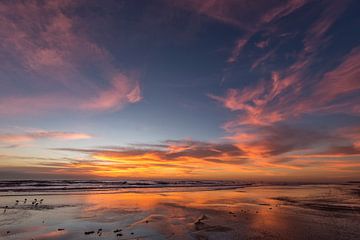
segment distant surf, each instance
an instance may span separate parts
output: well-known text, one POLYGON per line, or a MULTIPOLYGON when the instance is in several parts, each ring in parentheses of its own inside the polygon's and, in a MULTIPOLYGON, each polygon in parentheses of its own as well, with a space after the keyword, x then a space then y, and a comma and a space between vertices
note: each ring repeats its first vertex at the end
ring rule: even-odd
POLYGON ((235 181, 200 181, 178 180, 161 181, 145 180, 126 180, 114 181, 92 180, 10 180, 6 181, 0 181, 0 192, 30 192, 35 191, 40 192, 55 191, 84 191, 107 190, 112 190, 128 188, 150 188, 173 187, 243 187, 253 185, 250 183, 235 181))

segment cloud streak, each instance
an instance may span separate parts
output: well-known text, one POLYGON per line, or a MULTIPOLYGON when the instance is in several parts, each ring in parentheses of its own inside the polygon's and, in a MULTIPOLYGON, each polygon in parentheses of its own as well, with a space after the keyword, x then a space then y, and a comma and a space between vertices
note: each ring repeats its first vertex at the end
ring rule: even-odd
POLYGON ((25 133, 20 134, 10 133, 4 133, 0 134, 0 143, 9 144, 20 144, 32 142, 39 140, 45 139, 56 140, 74 140, 89 139, 93 137, 93 136, 88 134, 82 133, 71 132, 51 131, 44 131, 40 130, 42 131, 36 131, 25 133))

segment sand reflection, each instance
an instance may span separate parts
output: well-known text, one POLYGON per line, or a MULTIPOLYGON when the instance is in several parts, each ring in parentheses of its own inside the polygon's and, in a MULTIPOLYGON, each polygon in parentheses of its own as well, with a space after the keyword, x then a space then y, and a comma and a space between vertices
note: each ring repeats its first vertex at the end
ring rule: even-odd
POLYGON ((351 186, 309 186, 263 186, 223 190, 188 188, 178 189, 168 188, 113 192, 95 192, 54 195, 40 195, 44 200, 42 208, 29 207, 22 205, 10 205, 20 196, 4 196, 0 198, 2 204, 6 204, 10 206, 5 214, 0 215, 0 233, 2 238, 7 239, 156 239, 328 239, 335 239, 340 234, 348 239, 359 239, 360 235, 359 227, 360 219, 357 211, 328 211, 341 202, 342 210, 346 203, 354 209, 360 206, 358 197, 351 194, 351 186), (332 208, 325 208, 317 209, 308 204, 320 200, 325 203, 330 202, 332 208))

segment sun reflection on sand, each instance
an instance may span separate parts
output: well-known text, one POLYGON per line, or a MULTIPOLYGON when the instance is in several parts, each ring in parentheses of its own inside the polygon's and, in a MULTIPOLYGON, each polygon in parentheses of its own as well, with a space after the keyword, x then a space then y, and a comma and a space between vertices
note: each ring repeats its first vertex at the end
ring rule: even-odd
MULTIPOLYGON (((6 214, 0 215, 0 232, 4 239, 21 239, 25 238, 44 239, 89 239, 100 236, 106 239, 117 239, 117 234, 122 234, 123 238, 158 239, 304 239, 334 239, 335 231, 339 231, 343 234, 351 237, 359 235, 356 231, 360 222, 359 216, 352 212, 336 212, 340 217, 335 217, 333 212, 321 211, 301 205, 293 205, 289 202, 284 202, 280 199, 291 199, 295 202, 302 203, 308 203, 312 199, 317 200, 321 198, 323 202, 331 200, 333 204, 348 204, 359 209, 360 204, 350 192, 352 186, 324 185, 304 186, 262 186, 220 190, 201 188, 161 188, 135 189, 116 191, 66 193, 65 195, 41 195, 44 199, 43 208, 26 208, 22 205, 11 206, 6 214), (335 229, 341 222, 343 229, 335 229)), ((1 202, 10 205, 20 196, 1 196, 1 202)), ((38 195, 31 198, 41 199, 38 195)))

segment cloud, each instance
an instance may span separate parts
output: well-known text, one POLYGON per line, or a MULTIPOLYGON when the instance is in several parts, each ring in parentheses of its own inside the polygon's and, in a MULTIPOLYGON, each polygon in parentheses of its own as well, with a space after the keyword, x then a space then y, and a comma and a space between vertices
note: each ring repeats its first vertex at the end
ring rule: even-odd
POLYGON ((229 161, 231 157, 241 158, 244 154, 237 146, 229 143, 214 143, 194 141, 176 140, 169 140, 164 142, 164 144, 157 144, 153 145, 149 144, 137 144, 136 147, 122 147, 106 149, 75 149, 69 148, 58 149, 58 150, 83 152, 88 153, 95 157, 124 161, 140 160, 151 161, 155 160, 160 162, 177 161, 184 158, 189 158, 199 160, 201 161, 210 158, 222 158, 229 161))
POLYGON ((238 39, 235 44, 235 46, 232 51, 229 58, 228 58, 227 62, 230 63, 235 63, 241 52, 241 51, 248 42, 250 37, 251 36, 246 36, 246 37, 238 39))
POLYGON ((190 178, 205 177, 211 173, 215 173, 221 169, 231 169, 232 166, 245 167, 247 160, 242 151, 237 146, 227 143, 215 143, 185 140, 171 140, 158 144, 138 144, 127 147, 105 147, 94 149, 61 148, 54 150, 63 151, 77 152, 85 154, 86 158, 95 160, 91 164, 83 162, 76 167, 96 167, 99 171, 93 174, 104 176, 117 176, 137 174, 145 177, 172 178, 176 177, 183 178, 190 178))
MULTIPOLYGON (((351 52, 344 56, 340 64, 322 75, 313 85, 307 85, 306 94, 303 85, 304 79, 299 78, 296 72, 289 76, 282 77, 278 72, 273 72, 271 81, 262 81, 258 84, 240 89, 229 89, 225 97, 209 95, 210 97, 220 102, 231 111, 238 113, 237 117, 225 123, 224 128, 229 134, 226 138, 233 141, 245 154, 249 159, 256 159, 264 164, 283 155, 287 157, 321 159, 325 156, 330 157, 346 157, 359 155, 359 146, 358 135, 354 134, 358 125, 348 130, 337 130, 336 125, 332 132, 327 133, 328 129, 322 131, 307 127, 299 127, 291 123, 304 117, 308 117, 314 114, 330 115, 336 113, 343 113, 358 116, 357 105, 357 94, 360 90, 358 82, 359 76, 359 48, 354 48, 351 52)), ((281 163, 280 165, 292 166, 291 164, 281 163)))
POLYGON ((247 45, 255 34, 267 28, 268 25, 294 12, 311 1, 305 0, 285 0, 287 1, 276 0, 266 1, 268 0, 252 1, 226 0, 182 0, 172 2, 173 6, 197 13, 198 15, 207 17, 211 21, 215 21, 238 28, 241 36, 236 40, 228 58, 227 62, 233 64, 236 62, 242 51, 247 45))
POLYGON ((4 133, 0 134, 0 143, 9 144, 19 144, 31 142, 38 140, 44 139, 61 140, 76 140, 87 139, 92 138, 92 135, 87 134, 83 133, 70 132, 50 131, 34 131, 32 132, 24 133, 20 134, 8 133, 4 133))
MULTIPOLYGON (((223 94, 209 94, 211 98, 220 103, 235 116, 223 125, 226 132, 223 140, 214 142, 183 140, 173 140, 157 143, 132 144, 128 146, 89 148, 82 149, 68 148, 57 149, 73 155, 85 155, 80 159, 37 159, 37 166, 33 168, 8 168, 9 171, 30 173, 38 170, 40 174, 52 173, 56 176, 66 176, 70 169, 74 174, 101 177, 200 178, 243 178, 257 176, 261 178, 282 176, 289 178, 309 174, 314 176, 333 175, 340 176, 342 171, 351 176, 358 174, 358 170, 349 168, 358 166, 359 146, 358 123, 343 129, 327 120, 337 113, 342 118, 349 116, 358 119, 360 111, 359 103, 360 47, 346 48, 335 58, 329 54, 330 64, 320 55, 333 40, 331 30, 346 11, 348 1, 335 1, 331 3, 296 0, 283 1, 279 0, 244 1, 232 0, 184 0, 166 3, 181 9, 192 13, 188 19, 204 22, 225 26, 238 36, 233 42, 227 58, 228 73, 249 68, 249 79, 237 78, 221 87, 227 87, 223 94), (317 126, 313 117, 318 117, 331 126, 317 126), (307 21, 292 21, 292 14, 303 17, 307 21), (314 11, 310 12, 305 8, 306 4, 314 11)), ((116 111, 125 106, 142 100, 142 88, 133 71, 125 71, 104 44, 99 44, 99 39, 91 34, 90 23, 79 15, 73 15, 80 10, 78 1, 37 1, 15 2, 0 2, 1 70, 0 111, 1 116, 68 111, 116 111)), ((0 143, 17 145, 44 139, 59 140, 88 139, 91 135, 80 133, 45 131, 31 131, 24 133, 12 133, 0 134, 0 143)), ((150 20, 150 25, 141 23, 139 29, 147 33, 151 27, 170 18, 178 24, 178 18, 166 13, 163 19, 150 20)), ((173 28, 172 23, 160 25, 173 28)), ((167 36, 167 30, 160 33, 167 36)), ((152 17, 153 11, 145 19, 152 17)))
POLYGON ((326 34, 335 22, 344 12, 348 5, 349 1, 345 0, 346 1, 336 2, 337 1, 332 2, 326 6, 317 20, 311 27, 308 31, 305 37, 304 42, 304 48, 305 52, 313 52, 319 49, 328 39, 324 39, 326 34))
POLYGON ((79 1, 35 1, 17 2, 9 1, 0 3, 0 35, 2 40, 0 44, 0 58, 3 64, 0 68, 4 85, 0 92, 0 114, 7 115, 14 115, 36 113, 59 110, 73 110, 94 111, 119 110, 124 105, 138 102, 142 99, 139 82, 116 65, 110 52, 90 37, 86 30, 88 23, 80 17, 73 15, 73 10, 79 7, 79 1), (24 107, 31 103, 32 108, 24 107), (20 91, 20 89, 27 89, 27 91, 20 91))
POLYGON ((340 155, 341 156, 355 155, 360 156, 360 148, 356 146, 352 145, 347 145, 343 146, 332 146, 330 147, 325 151, 317 154, 319 155, 334 156, 334 155, 336 156, 340 155))
MULTIPOLYGON (((274 35, 278 30, 277 21, 279 21, 283 18, 292 14, 311 2, 306 0, 290 0, 285 2, 272 1, 269 5, 268 1, 265 5, 268 7, 264 9, 260 6, 260 2, 253 4, 253 10, 247 6, 242 9, 239 6, 238 12, 252 10, 253 16, 246 18, 254 20, 250 23, 247 23, 243 20, 236 25, 241 26, 247 25, 249 27, 243 28, 244 34, 237 40, 231 52, 227 62, 232 64, 236 62, 240 55, 243 49, 247 47, 249 43, 253 44, 254 41, 256 47, 263 49, 267 47, 270 39, 261 40, 259 41, 252 39, 260 34, 265 35, 274 35)), ((304 47, 303 57, 310 57, 306 54, 311 54, 325 45, 325 44, 330 38, 326 34, 339 17, 343 14, 348 5, 349 1, 343 1, 341 2, 333 2, 324 6, 322 12, 318 18, 307 31, 306 35, 303 41, 304 47)), ((228 6, 228 8, 236 9, 237 6, 231 3, 231 1, 211 1, 210 5, 214 5, 216 3, 222 6, 228 6)), ((275 53, 271 50, 268 51, 265 56, 254 62, 252 68, 256 68, 260 63, 275 53)), ((287 35, 283 33, 277 33, 277 37, 287 35)), ((221 11, 224 15, 228 15, 229 13, 221 11)), ((280 39, 274 38, 278 43, 280 39)), ((224 16, 219 19, 226 19, 224 16)), ((245 1, 237 1, 240 2, 247 2, 245 1)))
POLYGON ((351 101, 345 102, 346 100, 335 103, 333 103, 337 98, 345 96, 349 94, 358 92, 360 89, 360 47, 356 47, 350 52, 336 68, 324 74, 324 77, 319 81, 315 87, 313 95, 314 99, 317 99, 318 105, 323 105, 324 110, 328 109, 340 111, 347 111, 355 113, 359 113, 356 104, 348 104, 351 103, 355 103, 355 101, 351 101), (349 108, 345 109, 343 108, 343 104, 347 105, 349 108))
POLYGON ((255 1, 222 0, 183 0, 181 1, 175 1, 174 5, 183 8, 202 14, 212 19, 241 28, 241 29, 248 30, 257 26, 261 23, 268 23, 285 16, 304 5, 308 1, 302 0, 291 0, 285 1, 275 0, 269 1, 265 0, 255 1))
MULTIPOLYGON (((341 152, 342 156, 351 157, 358 153, 352 149, 336 147, 343 143, 343 139, 324 132, 307 129, 293 128, 289 126, 272 126, 257 129, 256 138, 230 139, 234 141, 212 143, 188 140, 170 140, 157 144, 137 144, 126 147, 104 147, 92 149, 60 148, 55 151, 77 152, 85 155, 85 158, 92 160, 79 161, 75 160, 70 163, 60 163, 60 167, 74 168, 82 171, 86 169, 88 174, 100 177, 116 177, 139 176, 146 178, 181 178, 192 179, 208 177, 216 179, 231 179, 238 178, 267 179, 286 178, 287 180, 299 178, 305 173, 324 172, 335 174, 334 178, 344 177, 336 170, 346 171, 350 178, 357 174, 357 169, 350 170, 346 168, 357 165, 356 161, 352 160, 336 159, 335 150, 341 152), (331 158, 324 153, 314 152, 313 146, 320 144, 328 143, 324 147, 331 156, 331 158)), ((315 174, 308 179, 316 179, 315 174)))
POLYGON ((240 89, 229 89, 224 97, 215 96, 210 94, 210 97, 220 102, 231 111, 240 112, 240 116, 236 120, 228 122, 225 126, 228 129, 243 125, 267 125, 294 118, 310 113, 328 113, 341 112, 353 114, 358 114, 358 108, 355 102, 356 97, 344 98, 348 95, 354 94, 360 90, 360 84, 358 80, 360 76, 359 66, 360 54, 359 48, 354 48, 351 52, 344 57, 341 63, 332 70, 327 72, 311 86, 307 86, 305 97, 304 80, 300 71, 304 65, 308 65, 308 63, 297 63, 287 70, 291 74, 283 76, 278 72, 272 72, 271 81, 260 81, 258 84, 240 89))
POLYGON ((290 114, 289 109, 284 106, 284 102, 278 100, 278 98, 283 91, 290 86, 288 79, 280 79, 279 72, 273 72, 271 82, 262 81, 257 85, 240 89, 229 89, 227 92, 225 97, 210 95, 210 97, 222 103, 224 106, 232 111, 237 111, 241 112, 241 116, 235 121, 230 122, 226 125, 229 127, 236 127, 236 125, 264 125, 273 123, 284 119, 286 115, 290 114))
MULTIPOLYGON (((276 41, 280 41, 277 45, 264 48, 265 44, 250 49, 249 43, 267 41, 273 42, 274 33, 281 33, 281 29, 276 25, 275 20, 281 18, 298 9, 307 2, 301 0, 294 7, 274 9, 271 14, 265 14, 260 22, 269 24, 258 24, 259 28, 255 28, 248 36, 240 38, 241 47, 235 47, 230 58, 232 63, 238 61, 240 51, 246 50, 246 54, 251 55, 247 50, 252 50, 256 53, 262 53, 252 63, 251 71, 256 73, 261 72, 263 78, 245 82, 242 87, 234 87, 227 89, 223 97, 209 93, 209 97, 220 103, 226 108, 234 113, 234 117, 222 125, 228 134, 224 138, 236 145, 257 168, 270 170, 283 168, 290 173, 302 171, 310 173, 321 173, 335 171, 337 165, 344 170, 350 166, 356 166, 356 159, 359 155, 359 148, 358 136, 350 133, 356 132, 357 124, 351 127, 352 130, 342 130, 340 124, 330 124, 333 128, 317 128, 303 123, 310 119, 318 117, 329 118, 336 114, 343 116, 352 116, 356 118, 359 116, 359 108, 356 104, 359 100, 360 87, 358 79, 360 79, 359 66, 360 59, 359 47, 355 46, 336 60, 330 67, 314 71, 314 67, 321 58, 321 50, 331 42, 330 30, 344 12, 348 2, 331 4, 322 9, 321 13, 304 31, 297 39, 303 36, 302 47, 290 54, 282 52, 282 44, 292 39, 292 35, 287 36, 277 35, 276 41), (274 69, 273 59, 284 59, 284 64, 274 69), (259 68, 260 64, 266 67, 259 68)), ((358 171, 354 169, 352 174, 358 171)))
POLYGON ((256 47, 261 48, 261 49, 266 48, 269 44, 269 40, 262 40, 264 41, 260 41, 255 43, 256 47))
MULTIPOLYGON (((323 132, 306 129, 293 128, 289 126, 273 126, 257 129, 257 138, 232 139, 236 141, 216 142, 209 142, 186 140, 170 140, 156 144, 132 144, 128 146, 107 146, 96 148, 59 148, 51 150, 77 156, 79 158, 54 158, 50 159, 31 157, 32 164, 28 168, 25 163, 20 166, 4 165, 11 176, 23 171, 26 175, 36 171, 41 176, 46 173, 55 176, 63 176, 70 177, 69 172, 78 178, 117 178, 122 177, 126 178, 157 179, 166 178, 197 179, 272 179, 283 179, 292 180, 304 178, 304 174, 311 173, 308 180, 315 179, 319 172, 333 174, 333 179, 345 177, 339 172, 345 172, 350 179, 357 173, 357 169, 348 169, 359 164, 351 159, 336 159, 341 156, 346 157, 358 156, 358 150, 341 145, 343 140, 323 132), (314 152, 312 147, 318 143, 328 143, 323 152, 314 152)), ((0 156, 1 159, 19 159, 13 162, 15 163, 29 159, 19 156, 0 156)), ((348 130, 344 130, 344 135, 348 130)))
MULTIPOLYGON (((243 48, 245 48, 255 34, 264 30, 270 23, 288 15, 305 5, 309 1, 303 0, 290 0, 285 3, 279 3, 278 1, 274 1, 269 7, 264 9, 259 6, 255 4, 252 13, 256 13, 257 16, 250 25, 249 23, 246 24, 250 26, 246 29, 244 36, 238 39, 234 47, 231 52, 229 57, 227 61, 229 63, 235 63, 241 52, 243 48)), ((259 48, 264 48, 268 45, 269 39, 263 41, 257 42, 256 45, 259 48)), ((259 63, 254 63, 252 68, 255 68, 259 63)), ((265 6, 269 6, 268 1, 265 5, 265 6)), ((268 53, 266 58, 270 57, 268 53)), ((249 10, 246 6, 244 9, 249 10)))
POLYGON ((97 110, 110 109, 118 108, 122 106, 124 102, 135 103, 142 99, 138 82, 135 82, 133 87, 130 85, 130 81, 126 76, 122 74, 117 74, 119 75, 115 76, 111 83, 111 87, 106 90, 101 90, 98 92, 96 97, 82 104, 80 104, 80 108, 83 109, 97 110))

